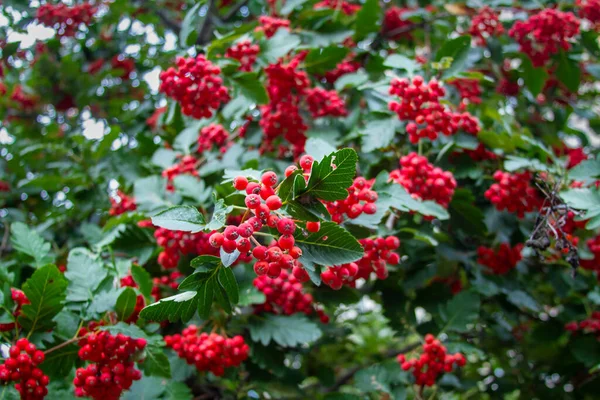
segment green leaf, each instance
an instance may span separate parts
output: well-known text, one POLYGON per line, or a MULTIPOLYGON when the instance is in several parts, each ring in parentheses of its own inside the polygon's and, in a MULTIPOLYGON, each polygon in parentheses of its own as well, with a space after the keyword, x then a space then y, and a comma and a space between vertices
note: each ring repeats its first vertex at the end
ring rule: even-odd
POLYGON ((203 215, 195 207, 189 206, 176 206, 160 212, 152 217, 152 223, 157 226, 170 230, 174 230, 195 233, 202 231, 206 225, 203 215))
POLYGON ((315 233, 310 233, 307 237, 297 229, 295 236, 296 244, 303 252, 302 256, 299 260, 304 264, 317 264, 325 266, 339 265, 355 261, 359 259, 364 255, 364 251, 362 247, 354 237, 345 229, 333 222, 322 222, 320 230, 315 233))
POLYGON ((432 201, 421 201, 413 198, 402 185, 392 183, 385 191, 391 195, 391 207, 401 211, 413 211, 424 215, 436 217, 441 220, 445 220, 449 218, 448 212, 440 205, 432 201))
POLYGON ((239 306, 247 306, 255 304, 263 304, 266 300, 265 294, 252 285, 248 284, 241 287, 239 293, 239 306))
POLYGON ((446 323, 442 331, 451 330, 449 331, 463 332, 467 332, 468 328, 467 325, 475 323, 479 317, 480 301, 480 296, 473 291, 463 291, 452 298, 447 304, 439 306, 440 317, 446 323))
POLYGON ((115 310, 119 319, 121 320, 125 320, 131 316, 134 311, 137 299, 136 293, 134 289, 130 287, 126 287, 117 299, 116 304, 115 310))
POLYGON ((160 209, 171 206, 171 203, 166 199, 165 180, 157 175, 144 178, 135 180, 134 185, 134 197, 139 211, 155 212, 160 209))
POLYGON ((214 296, 215 288, 215 284, 214 280, 210 279, 200 286, 197 292, 197 299, 198 313, 201 318, 206 319, 209 317, 212 304, 214 296))
POLYGON ((474 205, 475 197, 469 189, 456 189, 449 207, 450 208, 451 224, 467 233, 482 236, 487 230, 484 220, 484 215, 480 208, 479 208, 474 205))
POLYGON ((206 224, 204 230, 208 232, 215 230, 218 230, 225 226, 227 217, 231 212, 233 210, 233 206, 227 206, 222 198, 217 201, 215 201, 215 205, 212 217, 210 221, 206 224))
POLYGON ((413 75, 415 71, 420 70, 420 65, 415 61, 403 55, 399 54, 390 54, 384 61, 384 66, 385 66, 397 69, 402 69, 408 71, 409 75, 413 75))
POLYGON ((339 92, 345 89, 350 88, 354 88, 359 86, 363 84, 369 80, 369 76, 365 72, 359 71, 354 73, 346 74, 337 79, 334 85, 335 90, 339 92))
POLYGON ((578 188, 566 190, 560 193, 560 197, 571 207, 580 210, 587 210, 595 208, 600 206, 600 191, 587 188, 578 188))
POLYGON ((363 39, 370 33, 378 32, 380 29, 379 23, 382 13, 380 4, 378 0, 366 0, 366 1, 356 15, 355 32, 354 38, 357 42, 363 39))
POLYGON ((173 179, 173 183, 177 192, 196 201, 200 205, 205 205, 210 200, 211 190, 205 186, 204 182, 196 177, 189 175, 178 175, 173 179))
POLYGON ((147 346, 145 353, 145 358, 143 364, 145 374, 149 376, 157 376, 165 378, 171 378, 171 369, 169 361, 166 355, 162 346, 155 346, 147 346))
POLYGON ((556 75, 559 80, 572 92, 577 93, 580 84, 581 72, 580 68, 579 63, 569 58, 567 53, 565 51, 561 51, 560 54, 558 66, 556 70, 556 75))
POLYGON ((357 372, 355 376, 355 386, 360 390, 367 393, 374 392, 379 392, 392 393, 392 385, 401 382, 403 373, 399 364, 398 362, 392 361, 373 365, 357 372))
POLYGON ((166 388, 166 394, 162 400, 192 400, 194 397, 192 393, 191 388, 186 384, 182 382, 168 381, 169 384, 166 388))
MULTIPOLYGON (((74 248, 69 254, 67 261, 67 271, 63 274, 69 282, 67 293, 67 301, 80 303, 83 302, 88 302, 93 300, 96 292, 103 280, 107 277, 108 273, 101 260, 93 254, 82 248, 74 248)), ((82 303, 81 307, 85 307, 82 303)))
POLYGON ((527 309, 534 312, 540 312, 540 307, 536 301, 530 295, 525 292, 521 290, 515 290, 507 292, 507 299, 512 303, 518 307, 521 308, 527 309))
POLYGON ((535 158, 524 158, 513 156, 507 156, 504 162, 504 169, 509 172, 516 171, 522 169, 526 169, 536 171, 547 172, 556 170, 552 165, 547 165, 535 158))
POLYGON ((355 149, 345 148, 331 154, 325 157, 320 161, 315 161, 304 194, 309 193, 319 199, 331 201, 345 199, 348 195, 347 188, 351 186, 356 172, 357 155, 355 149))
POLYGON ((237 260, 240 255, 240 254, 239 250, 235 249, 232 253, 227 253, 222 247, 220 250, 220 259, 222 263, 225 267, 229 267, 230 266, 237 260))
POLYGON ((586 181, 593 181, 600 178, 600 158, 597 159, 585 160, 570 170, 569 171, 569 178, 573 180, 586 181))
POLYGON ((199 12, 205 1, 200 1, 192 7, 188 11, 181 25, 181 29, 179 33, 179 39, 181 47, 186 47, 190 46, 194 44, 198 37, 198 33, 201 31, 205 21, 206 15, 200 16, 199 12))
POLYGON ((251 100, 257 104, 265 104, 269 101, 267 93, 264 86, 260 81, 256 72, 249 72, 245 73, 239 73, 232 77, 232 80, 239 89, 242 95, 251 100))
POLYGON ((280 14, 285 16, 289 14, 296 8, 302 5, 308 1, 309 0, 287 0, 283 5, 280 10, 280 14))
POLYGON ((334 69, 338 63, 342 61, 346 57, 349 52, 348 47, 332 46, 322 47, 311 49, 305 58, 304 63, 305 69, 312 74, 323 74, 328 71, 334 69))
POLYGON ((523 57, 522 61, 523 71, 523 77, 525 85, 530 92, 533 96, 537 96, 542 90, 548 77, 548 73, 546 71, 544 67, 536 68, 532 65, 531 60, 527 57, 523 57))
POLYGON ((150 298, 153 286, 153 282, 151 276, 144 268, 137 265, 131 265, 131 274, 138 286, 140 291, 145 298, 150 298))
POLYGON ((179 290, 188 291, 196 290, 203 285, 206 281, 212 275, 208 272, 196 272, 186 277, 179 285, 178 288, 179 290))
POLYGON ((220 257, 206 255, 202 255, 192 259, 191 263, 191 267, 195 269, 198 272, 206 272, 211 271, 218 267, 221 262, 220 257))
POLYGON ((213 289, 214 294, 214 298, 217 303, 226 313, 231 314, 232 312, 232 305, 230 300, 224 288, 219 285, 215 285, 213 289))
POLYGON ((169 320, 170 322, 174 322, 180 320, 185 323, 191 319, 195 312, 198 301, 196 297, 197 293, 193 291, 189 291, 162 299, 144 308, 140 313, 140 317, 152 321, 160 321, 169 320))
POLYGON ((400 128, 400 123, 396 116, 391 118, 374 120, 368 121, 363 129, 360 130, 363 145, 362 147, 362 151, 367 152, 371 152, 375 150, 388 147, 392 142, 396 133, 396 129, 400 128))
POLYGON ((311 137, 307 139, 305 146, 305 151, 307 154, 312 156, 315 160, 319 160, 323 158, 327 155, 336 151, 336 148, 326 141, 320 138, 311 137))
POLYGON ((239 300, 239 288, 235 277, 231 269, 225 267, 219 269, 218 276, 218 281, 221 286, 225 291, 231 303, 234 305, 238 304, 239 300))
POLYGON ((274 36, 264 42, 261 47, 260 57, 264 59, 268 63, 274 63, 280 58, 286 55, 291 51, 297 48, 301 43, 300 38, 284 29, 278 29, 274 36))
POLYGON ((439 50, 436 55, 436 61, 440 61, 442 58, 449 57, 453 59, 451 67, 444 71, 443 76, 446 78, 454 76, 461 72, 465 69, 467 63, 469 51, 471 46, 471 36, 465 35, 446 41, 439 50))
POLYGON ((320 338, 322 334, 318 326, 304 315, 300 314, 295 314, 290 316, 286 316, 270 314, 264 314, 263 316, 254 318, 250 320, 249 328, 251 339, 256 342, 259 342, 266 346, 273 341, 283 347, 295 347, 302 344, 309 344, 320 338))
POLYGON ((54 326, 53 318, 62 310, 66 295, 67 281, 55 265, 47 265, 36 270, 30 278, 23 284, 22 289, 30 303, 22 307, 18 321, 22 328, 27 331, 46 331, 54 326))
POLYGON ((54 262, 54 256, 50 254, 51 249, 51 245, 47 242, 36 232, 20 222, 16 222, 11 225, 11 241, 13 248, 17 251, 33 258, 34 263, 33 265, 37 268, 50 263, 54 262))

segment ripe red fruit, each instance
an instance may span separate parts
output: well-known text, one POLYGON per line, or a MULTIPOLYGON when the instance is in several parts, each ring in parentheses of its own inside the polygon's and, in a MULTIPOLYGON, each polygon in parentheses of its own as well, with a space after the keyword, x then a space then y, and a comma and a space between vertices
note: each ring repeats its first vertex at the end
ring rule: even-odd
POLYGON ((273 196, 268 197, 266 201, 266 205, 268 206, 270 210, 277 210, 282 207, 282 202, 280 197, 276 195, 271 195, 273 196))
POLYGON ((264 246, 257 246, 253 249, 252 253, 255 258, 259 260, 263 260, 266 259, 267 255, 267 248, 264 246))
POLYGON ((225 228, 224 233, 225 238, 229 240, 236 240, 239 236, 238 229, 236 226, 230 225, 225 228))
POLYGON ((270 171, 264 173, 261 177, 261 181, 265 186, 272 187, 276 185, 278 180, 277 176, 274 172, 270 171))
POLYGON ((308 221, 306 225, 307 230, 310 232, 315 233, 319 231, 320 229, 320 222, 318 222, 308 221))
POLYGON ((261 189, 261 185, 259 183, 253 182, 249 182, 246 188, 246 192, 248 195, 253 194, 259 194, 261 189))
POLYGON ((223 251, 224 251, 229 254, 234 252, 237 248, 237 244, 235 240, 225 240, 222 246, 223 251))
POLYGON ((277 223, 277 230, 282 234, 293 234, 295 230, 296 226, 293 220, 292 220, 288 218, 281 218, 277 223))
POLYGON ((267 274, 268 278, 278 278, 280 275, 282 271, 281 267, 279 263, 271 262, 268 267, 267 274))
POLYGON ((300 158, 299 163, 301 167, 302 167, 304 171, 307 171, 311 169, 314 161, 314 159, 312 156, 308 155, 304 155, 300 158))
POLYGON ((255 273, 259 276, 266 275, 267 271, 269 267, 269 263, 265 261, 259 261, 254 264, 254 269, 255 273))
POLYGON ((287 250, 291 250, 294 246, 295 240, 293 236, 289 234, 285 234, 280 237, 278 241, 278 244, 281 249, 287 250))
POLYGON ((298 168, 294 165, 290 165, 292 166, 288 166, 285 171, 285 176, 286 178, 293 174, 298 168))
POLYGON ((252 209, 256 209, 260 207, 261 203, 261 199, 259 195, 255 194, 249 194, 245 199, 245 204, 248 208, 252 209))
POLYGON ((248 184, 248 182, 247 178, 242 176, 237 176, 239 177, 234 178, 233 182, 233 186, 238 190, 245 190, 248 184))
POLYGON ((217 248, 221 247, 224 241, 224 237, 221 233, 217 232, 216 232, 212 234, 209 239, 209 242, 211 246, 217 248))

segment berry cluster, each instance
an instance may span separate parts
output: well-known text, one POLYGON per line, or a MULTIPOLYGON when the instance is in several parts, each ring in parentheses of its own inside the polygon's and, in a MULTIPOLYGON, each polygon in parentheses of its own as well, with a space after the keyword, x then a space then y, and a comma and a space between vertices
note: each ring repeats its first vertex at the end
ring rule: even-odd
POLYGON ((118 70, 123 71, 117 76, 123 80, 128 80, 133 72, 135 68, 135 61, 131 58, 127 58, 122 55, 115 55, 111 60, 111 65, 114 70, 118 70))
POLYGON ((12 381, 17 382, 14 387, 19 393, 22 400, 42 400, 48 393, 48 389, 49 379, 38 366, 45 360, 45 353, 37 349, 37 347, 24 338, 18 339, 15 345, 10 347, 9 352, 9 356, 0 367, 0 381, 5 382, 12 381))
POLYGON ((461 99, 461 106, 465 106, 469 104, 480 104, 481 100, 482 90, 479 84, 479 80, 470 78, 457 78, 448 83, 457 89, 457 90, 461 99))
MULTIPOLYGON (((11 288, 11 296, 12 300, 15 304, 15 307, 12 313, 15 321, 20 314, 22 306, 30 303, 24 292, 18 289, 11 288)), ((15 322, 10 322, 8 323, 0 323, 0 332, 5 332, 13 330, 16 326, 15 322)))
POLYGON ((275 17, 267 16, 260 16, 258 20, 259 22, 259 26, 257 26, 255 30, 258 32, 263 31, 267 38, 271 38, 276 33, 279 28, 285 28, 289 30, 290 25, 290 21, 288 20, 275 17))
POLYGON ((485 146, 483 143, 479 143, 478 147, 475 149, 464 149, 463 152, 474 161, 478 162, 480 161, 493 160, 497 160, 497 155, 493 152, 485 148, 485 146))
POLYGON ((485 192, 485 197, 501 211, 506 210, 512 213, 516 213, 519 218, 523 218, 525 213, 534 211, 541 206, 542 201, 536 189, 530 183, 532 174, 528 171, 512 174, 498 170, 494 173, 493 177, 496 182, 485 192))
POLYGON ((403 18, 403 14, 413 11, 411 8, 401 8, 396 6, 392 6, 385 11, 383 22, 383 32, 390 38, 395 40, 406 39, 412 39, 412 36, 410 32, 414 24, 409 20, 403 18))
POLYGON ((164 337, 166 345, 174 350, 181 358, 185 359, 188 364, 193 365, 200 371, 209 371, 218 376, 222 376, 227 368, 239 366, 248 357, 249 347, 245 342, 242 336, 236 336, 232 338, 227 338, 214 333, 209 334, 199 331, 198 327, 193 324, 182 330, 182 334, 168 335, 164 337))
POLYGON ((10 99, 18 104, 18 109, 25 111, 29 111, 33 110, 36 106, 38 102, 38 98, 32 94, 26 93, 21 85, 15 85, 11 94, 10 99))
POLYGON ((359 240, 364 250, 364 255, 360 260, 351 263, 338 266, 331 266, 322 272, 321 276, 323 283, 335 290, 339 290, 344 285, 354 287, 356 280, 360 278, 368 280, 373 271, 380 280, 386 279, 388 275, 387 264, 393 265, 397 265, 400 259, 399 255, 392 251, 397 249, 400 245, 400 240, 392 235, 386 238, 381 237, 374 239, 367 238, 359 240))
POLYGON ((594 259, 584 259, 580 260, 580 264, 584 269, 597 271, 600 272, 600 235, 593 238, 589 239, 586 243, 589 250, 594 255, 594 259))
POLYGON ((163 297, 161 291, 161 287, 170 288, 168 289, 176 290, 180 284, 179 279, 185 276, 180 272, 176 270, 170 273, 170 274, 159 277, 153 278, 153 286, 151 294, 153 298, 157 301, 163 297))
POLYGON ((578 322, 574 321, 570 322, 565 325, 565 330, 575 333, 575 332, 580 331, 583 333, 587 333, 594 334, 600 340, 600 311, 596 311, 591 313, 591 317, 578 322))
POLYGON ((353 219, 359 217, 363 212, 370 215, 376 213, 377 209, 375 203, 378 198, 377 192, 371 189, 375 179, 369 180, 361 177, 357 177, 348 189, 348 196, 346 199, 329 202, 323 202, 331 215, 333 221, 339 224, 347 217, 353 219))
POLYGON ((495 250, 491 248, 480 246, 477 251, 478 257, 477 262, 482 265, 486 266, 492 274, 500 275, 505 274, 515 268, 517 264, 522 258, 521 252, 523 248, 523 244, 518 244, 513 247, 511 247, 509 243, 501 243, 499 247, 495 250))
POLYGON ((359 62, 348 59, 343 61, 336 65, 334 69, 325 73, 324 77, 327 82, 331 84, 335 83, 341 76, 351 73, 353 73, 359 70, 361 65, 359 62))
POLYGON ((110 196, 109 200, 111 204, 111 207, 109 211, 110 216, 117 216, 129 211, 135 211, 137 208, 134 198, 129 196, 122 192, 123 191, 118 190, 115 196, 110 196))
POLYGON ((163 114, 167 111, 167 107, 165 105, 164 107, 160 107, 156 109, 155 110, 151 116, 147 118, 146 123, 152 130, 156 130, 157 128, 158 121, 162 114, 163 114))
POLYGON ((291 315, 295 313, 302 313, 309 315, 316 311, 319 315, 323 323, 328 323, 328 318, 320 309, 316 309, 312 294, 304 293, 302 284, 308 277, 305 270, 300 267, 295 267, 292 274, 286 271, 282 271, 279 277, 274 279, 267 276, 259 276, 254 279, 253 284, 256 288, 265 294, 266 298, 265 303, 255 306, 255 310, 258 314, 264 312, 278 314, 291 315), (296 277, 299 272, 300 280, 296 277))
POLYGON ((502 35, 504 32, 504 28, 497 15, 490 7, 484 5, 472 19, 471 25, 468 33, 473 37, 476 44, 480 46, 486 46, 488 38, 495 37, 502 35))
POLYGON ((422 77, 416 76, 411 80, 404 78, 392 80, 389 93, 400 97, 400 102, 393 101, 389 103, 389 109, 397 114, 400 120, 411 121, 405 126, 411 143, 416 144, 421 138, 436 139, 440 133, 448 136, 456 133, 459 129, 463 129, 472 134, 478 134, 479 126, 477 120, 468 113, 457 114, 452 112, 440 103, 440 98, 446 94, 444 88, 435 80, 425 83, 422 77))
POLYGON ((596 29, 600 28, 600 0, 576 0, 576 4, 579 8, 579 16, 583 19, 588 20, 594 27, 596 29))
POLYGON ((545 8, 544 10, 532 16, 527 21, 517 21, 509 31, 509 35, 515 39, 519 44, 522 52, 528 55, 535 67, 539 67, 544 65, 549 60, 551 56, 558 53, 561 49, 565 51, 569 50, 571 46, 570 40, 579 33, 579 22, 575 16, 569 12, 563 12, 550 8, 545 8))
POLYGON ((160 73, 161 82, 159 90, 180 103, 182 111, 185 115, 198 119, 209 118, 213 115, 213 111, 219 108, 221 104, 229 101, 228 89, 222 83, 222 79, 219 75, 221 71, 219 67, 207 60, 204 55, 199 55, 195 58, 177 58, 177 69, 171 67, 160 73))
POLYGON ((146 340, 141 338, 135 339, 119 333, 115 336, 106 331, 96 332, 83 327, 79 334, 81 338, 78 343, 80 348, 78 354, 80 359, 92 362, 86 367, 78 368, 73 381, 75 388, 75 396, 80 397, 90 397, 96 400, 118 400, 123 392, 131 387, 133 381, 141 379, 142 375, 140 371, 136 369, 134 360, 144 349, 146 345, 146 340))
POLYGON ((88 25, 91 21, 96 11, 95 7, 88 3, 83 3, 72 6, 71 7, 63 3, 53 4, 49 3, 45 3, 38 8, 36 15, 36 19, 43 25, 56 29, 58 36, 65 37, 71 37, 75 35, 80 25, 83 24, 88 25))
POLYGON ((198 176, 198 173, 196 165, 197 161, 192 155, 186 155, 181 158, 180 162, 162 171, 162 176, 167 179, 167 190, 172 192, 176 189, 173 184, 173 180, 176 176, 180 175, 187 174, 194 176, 198 176))
POLYGON ((252 67, 255 62, 260 51, 260 47, 256 44, 252 44, 252 42, 248 40, 244 40, 234 44, 234 45, 226 50, 225 56, 239 61, 241 65, 239 70, 248 72, 252 71, 252 67))
POLYGON ((462 353, 448 354, 446 348, 431 334, 425 335, 425 343, 423 346, 423 352, 418 359, 407 360, 404 354, 397 355, 397 360, 404 371, 408 371, 412 369, 412 373, 415 378, 415 383, 420 386, 433 386, 438 377, 445 373, 451 372, 454 366, 463 367, 466 363, 466 358, 462 353))
POLYGON ((202 152, 210 150, 214 147, 213 146, 219 147, 221 152, 225 151, 227 147, 225 146, 229 137, 229 133, 227 131, 222 125, 218 124, 211 124, 204 127, 200 130, 200 132, 198 139, 198 152, 202 153, 202 152))
POLYGON ((433 200, 447 209, 449 205, 457 185, 456 181, 452 173, 441 169, 428 162, 427 158, 414 152, 400 158, 400 164, 401 168, 390 172, 390 179, 404 187, 412 196, 422 200, 433 200))
POLYGON ((313 88, 306 91, 306 101, 310 112, 313 118, 329 116, 337 117, 346 116, 348 113, 344 101, 334 89, 329 91, 321 88, 313 88))
POLYGON ((314 5, 313 9, 327 9, 340 10, 343 14, 348 15, 353 15, 361 9, 361 6, 356 4, 352 4, 343 0, 322 0, 314 5))
POLYGON ((589 158, 588 154, 584 150, 584 149, 580 147, 574 148, 567 147, 566 145, 562 145, 564 146, 554 148, 554 153, 558 156, 567 156, 567 164, 566 166, 568 170, 578 165, 589 158))
POLYGON ((164 269, 172 269, 176 268, 179 262, 181 255, 193 254, 194 255, 219 255, 217 250, 209 244, 209 234, 202 232, 192 233, 181 231, 174 231, 163 228, 159 228, 153 233, 158 245, 164 249, 159 253, 158 262, 164 269))

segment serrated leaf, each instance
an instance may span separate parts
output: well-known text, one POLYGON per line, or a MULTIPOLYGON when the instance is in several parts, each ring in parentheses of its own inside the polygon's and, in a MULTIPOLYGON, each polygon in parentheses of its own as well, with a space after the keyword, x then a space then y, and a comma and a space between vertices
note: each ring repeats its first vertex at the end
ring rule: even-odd
POLYGON ((210 221, 205 225, 205 231, 209 232, 214 230, 218 230, 225 226, 227 217, 232 210, 233 210, 233 206, 227 206, 222 198, 217 201, 215 201, 215 205, 212 217, 210 221))
POLYGON ((353 179, 356 174, 356 165, 358 158, 355 150, 347 148, 330 154, 319 161, 314 162, 306 189, 303 194, 310 194, 316 198, 329 201, 345 199, 348 195, 347 188, 352 185, 353 179))
POLYGON ((202 255, 194 258, 190 263, 192 268, 196 269, 197 272, 207 272, 212 270, 218 266, 221 262, 220 257, 206 255, 202 255))
POLYGON ((157 376, 165 378, 171 378, 171 370, 169 361, 166 355, 162 346, 148 346, 145 353, 145 357, 143 365, 145 374, 149 376, 157 376))
POLYGON ((191 291, 196 290, 204 284, 206 280, 210 278, 211 274, 208 272, 196 272, 186 277, 179 285, 177 289, 185 291, 191 291))
POLYGON ((194 200, 201 205, 205 205, 209 201, 211 193, 210 189, 206 187, 203 181, 194 176, 188 175, 178 175, 173 179, 173 183, 178 193, 180 193, 184 196, 188 197, 194 200))
POLYGON ((235 306, 239 301, 239 288, 235 277, 231 268, 220 268, 218 275, 218 281, 221 286, 225 291, 231 303, 235 306))
POLYGON ((67 261, 67 271, 63 274, 69 282, 67 292, 67 301, 80 303, 93 300, 95 294, 101 283, 107 277, 108 272, 99 258, 83 248, 77 248, 70 251, 67 261))
POLYGON ((119 319, 121 320, 125 320, 130 317, 134 310, 136 305, 137 297, 136 293, 134 289, 130 287, 126 287, 122 292, 117 299, 116 304, 115 310, 119 319))
POLYGON ((392 142, 396 133, 396 129, 401 125, 396 117, 392 117, 392 118, 373 120, 367 122, 364 128, 360 130, 363 145, 361 149, 365 152, 370 152, 382 148, 388 147, 392 142))
MULTIPOLYGON (((71 344, 48 353, 46 353, 44 361, 40 366, 46 375, 49 375, 50 379, 63 379, 71 373, 76 361, 79 360, 78 353, 80 348, 75 344, 71 344)), ((59 343, 54 344, 58 345, 59 343)))
POLYGON ((144 268, 137 265, 132 265, 130 271, 131 269, 131 274, 138 286, 140 291, 145 298, 149 298, 151 295, 153 284, 152 277, 144 268))
POLYGON ((198 313, 201 318, 206 319, 209 317, 212 304, 214 298, 215 286, 216 286, 214 280, 211 279, 206 281, 201 285, 197 291, 197 299, 198 313))
POLYGON ((348 47, 332 46, 322 47, 311 49, 304 60, 304 66, 309 73, 316 74, 323 74, 326 72, 335 68, 337 64, 345 58, 349 51, 348 47))
POLYGON ((467 332, 468 328, 467 325, 475 323, 479 317, 480 301, 479 295, 472 291, 463 291, 455 296, 444 305, 439 306, 440 317, 446 323, 442 331, 449 330, 459 332, 467 332))
POLYGON ((295 347, 302 344, 308 344, 315 341, 320 338, 322 333, 317 324, 309 320, 305 315, 299 314, 288 316, 270 314, 266 314, 258 318, 251 319, 249 326, 250 334, 253 341, 261 343, 266 346, 273 341, 283 347, 295 347))
POLYGON ((32 265, 38 268, 44 265, 54 262, 54 256, 50 254, 51 249, 51 245, 42 238, 38 233, 31 229, 26 225, 20 222, 16 222, 11 225, 11 242, 14 249, 19 252, 27 255, 33 258, 34 264, 32 265))
POLYGON ((152 217, 152 223, 156 226, 171 230, 181 231, 195 233, 202 231, 206 225, 203 215, 195 207, 189 206, 176 206, 160 212, 152 217))
POLYGON ((364 39, 368 34, 380 31, 379 21, 382 15, 380 4, 378 0, 366 0, 366 1, 356 15, 355 32, 354 39, 357 41, 364 39))
POLYGON ((245 73, 240 73, 231 78, 237 88, 240 90, 241 94, 252 101, 257 104, 266 104, 269 100, 267 93, 264 86, 260 81, 256 72, 249 72, 245 73))
POLYGON ((311 233, 306 236, 298 229, 295 235, 296 245, 301 249, 303 253, 300 261, 304 264, 317 264, 325 266, 339 265, 355 261, 359 259, 364 255, 364 251, 362 247, 354 237, 345 229, 333 222, 322 222, 320 230, 315 233, 311 233))
POLYGON ((169 320, 170 322, 174 322, 178 320, 185 322, 189 321, 195 313, 197 304, 196 292, 192 291, 188 291, 162 299, 157 302, 145 307, 140 313, 140 317, 152 321, 160 321, 169 320))
POLYGON ((179 39, 181 47, 185 47, 190 46, 195 42, 198 37, 198 33, 201 29, 205 21, 206 15, 201 16, 199 12, 205 1, 200 1, 190 8, 185 17, 181 25, 181 29, 179 33, 179 39))
POLYGON ((215 284, 213 288, 214 299, 217 303, 226 313, 231 314, 232 312, 232 305, 230 300, 224 288, 218 284, 215 284))
POLYGON ((577 188, 568 190, 560 193, 560 197, 571 207, 580 210, 589 210, 600 206, 600 191, 588 188, 577 188))
POLYGON ((23 306, 18 321, 22 328, 27 331, 34 331, 47 330, 54 326, 53 318, 62 310, 66 296, 67 282, 56 266, 52 265, 47 265, 36 270, 30 278, 23 284, 22 289, 30 303, 23 306))

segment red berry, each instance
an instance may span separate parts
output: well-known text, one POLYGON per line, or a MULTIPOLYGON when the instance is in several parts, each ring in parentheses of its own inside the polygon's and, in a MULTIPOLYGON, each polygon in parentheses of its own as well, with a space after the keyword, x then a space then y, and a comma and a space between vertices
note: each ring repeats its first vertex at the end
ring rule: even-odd
POLYGON ((295 230, 296 227, 294 221, 288 218, 281 218, 277 223, 277 230, 282 234, 293 234, 295 230))
POLYGON ((247 178, 242 176, 237 176, 239 177, 234 178, 233 182, 233 186, 238 190, 245 190, 248 184, 248 180, 247 178))
POLYGON ((272 187, 276 185, 278 180, 277 175, 273 172, 271 171, 267 171, 269 172, 265 172, 261 177, 261 180, 262 184, 268 187, 272 187))
POLYGON ((282 207, 282 202, 280 197, 276 195, 273 195, 266 199, 266 204, 269 208, 271 210, 277 210, 282 207))
POLYGON ((317 222, 309 221, 306 223, 306 227, 309 232, 315 233, 319 231, 320 229, 320 222, 317 222))

